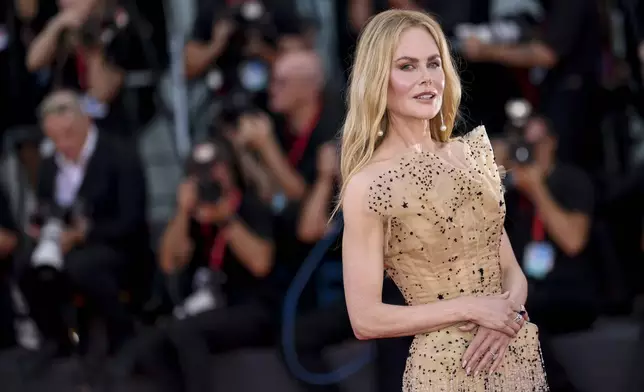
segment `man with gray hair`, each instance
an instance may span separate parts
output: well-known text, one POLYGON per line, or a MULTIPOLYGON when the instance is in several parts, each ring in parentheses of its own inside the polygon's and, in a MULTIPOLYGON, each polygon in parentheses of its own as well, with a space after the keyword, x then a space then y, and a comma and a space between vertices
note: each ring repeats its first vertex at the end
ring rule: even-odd
MULTIPOLYGON (((40 165, 36 195, 40 209, 64 211, 73 217, 65 221, 58 243, 63 259, 60 271, 67 286, 65 290, 79 293, 96 306, 105 318, 111 351, 117 349, 132 332, 132 321, 124 306, 119 301, 120 274, 128 262, 140 256, 136 251, 145 246, 145 191, 142 167, 134 150, 119 143, 100 131, 84 112, 78 94, 69 90, 60 90, 52 93, 44 99, 39 109, 40 119, 45 136, 52 141, 54 153, 43 159, 40 165)), ((60 310, 65 297, 46 283, 38 272, 33 252, 29 252, 28 257, 23 258, 17 267, 20 285, 31 310, 31 315, 41 331, 46 343, 60 353, 65 353, 70 347, 67 330, 60 310)), ((27 231, 37 245, 41 240, 41 231, 51 218, 46 211, 27 231)))

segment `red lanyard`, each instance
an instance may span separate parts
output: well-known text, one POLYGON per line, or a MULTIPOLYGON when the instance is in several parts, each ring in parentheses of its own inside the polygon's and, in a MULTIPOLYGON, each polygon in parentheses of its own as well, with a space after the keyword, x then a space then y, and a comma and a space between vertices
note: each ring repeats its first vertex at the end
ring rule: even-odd
MULTIPOLYGON (((533 215, 531 229, 531 236, 532 240, 536 242, 540 242, 545 240, 545 230, 543 222, 539 216, 537 211, 534 210, 533 215)), ((534 208, 528 199, 522 197, 520 201, 521 205, 524 210, 529 211, 533 210, 534 208)))
POLYGON ((86 60, 84 52, 80 49, 77 49, 75 58, 76 62, 77 75, 79 83, 80 90, 85 90, 87 86, 87 76, 86 78, 87 71, 87 67, 86 60))
POLYGON ((541 242, 545 240, 545 233, 544 226, 542 221, 535 211, 535 213, 533 217, 532 226, 532 237, 533 241, 537 242, 541 242))
POLYGON ((291 148, 288 154, 289 161, 293 167, 297 167, 303 157, 305 151, 309 143, 312 134, 320 119, 322 106, 320 104, 316 114, 312 117, 311 121, 306 128, 303 129, 293 143, 291 148))
MULTIPOLYGON (((210 267, 216 270, 221 269, 224 261, 225 252, 228 240, 227 232, 226 228, 221 228, 218 232, 214 239, 208 255, 209 263, 210 267)), ((242 198, 240 193, 236 193, 232 196, 231 205, 233 210, 238 211, 242 198)), ((211 227, 207 225, 202 225, 202 232, 205 237, 209 237, 211 232, 211 227)))

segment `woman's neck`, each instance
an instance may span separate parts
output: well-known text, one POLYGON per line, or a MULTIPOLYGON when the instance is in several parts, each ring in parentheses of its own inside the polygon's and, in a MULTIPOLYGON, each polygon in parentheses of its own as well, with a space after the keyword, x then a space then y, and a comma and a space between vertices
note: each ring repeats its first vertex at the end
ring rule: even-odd
POLYGON ((405 147, 411 147, 422 148, 423 150, 432 151, 437 148, 437 143, 432 139, 428 121, 415 119, 411 120, 408 119, 400 121, 396 121, 396 119, 391 119, 388 126, 390 137, 393 137, 397 139, 405 145, 405 147))

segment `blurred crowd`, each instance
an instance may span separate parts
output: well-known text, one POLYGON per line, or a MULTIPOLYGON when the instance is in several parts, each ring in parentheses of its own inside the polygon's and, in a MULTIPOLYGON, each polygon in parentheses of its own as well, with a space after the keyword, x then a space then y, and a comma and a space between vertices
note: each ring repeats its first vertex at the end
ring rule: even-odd
MULTIPOLYGON (((644 185, 644 2, 640 0, 270 0, 196 0, 189 6, 178 1, 106 0, 0 0, 0 124, 3 172, 0 199, 0 349, 28 348, 33 363, 48 364, 60 358, 91 355, 92 318, 103 322, 107 342, 98 362, 84 370, 81 384, 105 391, 136 372, 149 380, 158 391, 213 391, 210 356, 244 347, 295 347, 299 362, 311 372, 329 372, 321 350, 354 338, 342 296, 340 217, 329 223, 338 187, 338 137, 344 116, 344 96, 356 37, 371 15, 391 7, 426 10, 437 16, 449 37, 466 91, 456 133, 462 135, 480 124, 485 124, 504 175, 507 208, 506 229, 518 259, 530 281, 527 309, 538 327, 552 391, 577 391, 549 347, 554 336, 591 330, 598 318, 620 316, 644 321, 637 299, 644 293, 642 192, 644 185), (166 142, 182 174, 176 182, 169 173, 150 179, 148 157, 141 154, 159 116, 169 120, 167 134, 154 136, 166 142), (177 199, 158 233, 148 212, 157 182, 173 188, 177 199), (317 271, 299 293, 292 342, 282 336, 293 280, 301 280, 302 266, 317 271), (193 9, 194 18, 183 29, 180 7, 193 9), (170 74, 176 75, 167 94, 161 86, 170 74), (189 140, 188 150, 182 152, 178 140, 189 140), (15 166, 25 176, 13 176, 15 166)), ((376 342, 377 390, 399 391, 410 339, 402 338, 376 342)), ((384 301, 404 305, 402 296, 388 278, 383 275, 384 301)), ((336 384, 314 385, 295 374, 305 390, 340 390, 336 384)), ((632 391, 644 389, 639 371, 632 372, 632 391)), ((644 358, 644 334, 637 349, 644 358)))

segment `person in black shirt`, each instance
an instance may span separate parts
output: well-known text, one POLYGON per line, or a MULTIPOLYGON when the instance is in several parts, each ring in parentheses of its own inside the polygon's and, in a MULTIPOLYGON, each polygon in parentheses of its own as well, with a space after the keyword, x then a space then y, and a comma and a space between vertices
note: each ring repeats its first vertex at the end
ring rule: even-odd
MULTIPOLYGON (((237 42, 232 42, 238 34, 238 27, 232 17, 228 4, 235 4, 239 2, 233 2, 209 0, 199 0, 197 4, 197 16, 194 22, 191 35, 184 49, 185 72, 188 79, 196 79, 202 77, 216 64, 226 76, 237 73, 235 69, 243 57, 256 57, 268 63, 273 61, 275 54, 274 48, 261 37, 256 41, 240 43, 246 47, 236 47, 237 42)), ((279 0, 275 0, 268 2, 263 2, 266 9, 273 12, 278 10, 279 0)))
POLYGON ((202 178, 195 178, 193 170, 178 189, 178 211, 168 226, 160 244, 160 263, 175 301, 183 301, 174 312, 178 319, 166 329, 159 329, 148 336, 140 337, 149 342, 141 344, 140 353, 144 368, 156 378, 159 389, 171 391, 212 391, 209 355, 242 347, 271 344, 273 336, 274 305, 277 301, 269 277, 273 267, 273 240, 272 215, 270 209, 261 202, 253 190, 245 187, 233 147, 223 140, 216 140, 195 146, 193 161, 210 154, 207 173, 217 185, 208 187, 202 178), (209 298, 204 306, 198 306, 199 299, 209 298))
POLYGON ((532 149, 533 163, 520 165, 507 158, 500 142, 495 149, 498 162, 509 169, 505 181, 507 192, 505 198, 507 209, 505 226, 510 240, 529 282, 528 299, 526 304, 531 320, 539 326, 545 364, 552 392, 573 390, 555 359, 551 358, 550 335, 584 330, 590 328, 597 316, 597 297, 592 276, 588 247, 594 210, 593 185, 585 173, 576 167, 555 160, 556 140, 545 118, 535 117, 529 121, 523 137, 532 149))
MULTIPOLYGON (((135 3, 128 3, 128 7, 122 7, 109 0, 92 0, 64 2, 59 4, 59 12, 49 19, 43 27, 39 29, 38 23, 34 23, 36 35, 29 47, 26 58, 27 69, 33 73, 37 72, 55 88, 66 88, 79 89, 86 93, 84 103, 87 111, 101 127, 128 136, 145 121, 142 114, 130 112, 130 108, 124 101, 123 88, 127 72, 147 68, 149 48, 151 42, 159 44, 158 31, 164 30, 165 26, 153 26, 139 19, 135 3), (140 32, 141 23, 146 23, 145 30, 155 30, 151 35, 151 41, 145 41, 140 32)), ((35 22, 41 21, 42 17, 36 17, 35 22)))
POLYGON ((12 259, 18 244, 17 228, 9 207, 9 201, 3 189, 0 189, 0 350, 11 347, 16 344, 16 338, 14 328, 14 316, 10 282, 12 266, 12 259))
POLYGON ((318 184, 328 194, 327 201, 330 205, 334 185, 333 181, 327 181, 327 176, 320 176, 318 165, 324 146, 334 142, 335 136, 339 131, 342 118, 342 109, 338 101, 334 101, 324 94, 324 80, 321 62, 316 54, 310 51, 297 51, 283 54, 275 61, 270 89, 270 109, 279 115, 274 125, 267 114, 247 115, 242 120, 237 138, 238 142, 257 154, 278 186, 272 199, 273 210, 276 216, 277 252, 276 258, 281 263, 290 264, 293 271, 298 267, 315 242, 323 237, 330 212, 323 209, 318 217, 303 221, 299 220, 302 203, 318 184))
POLYGON ((550 119, 559 141, 558 160, 575 163, 586 168, 593 168, 596 163, 594 136, 587 135, 591 131, 598 131, 592 108, 594 96, 599 82, 601 61, 601 46, 598 8, 595 2, 583 0, 560 1, 556 0, 540 0, 545 12, 545 19, 535 39, 525 43, 514 45, 486 44, 476 38, 470 38, 464 42, 462 50, 466 58, 470 61, 500 63, 512 67, 545 69, 545 75, 541 82, 540 111, 550 119))

